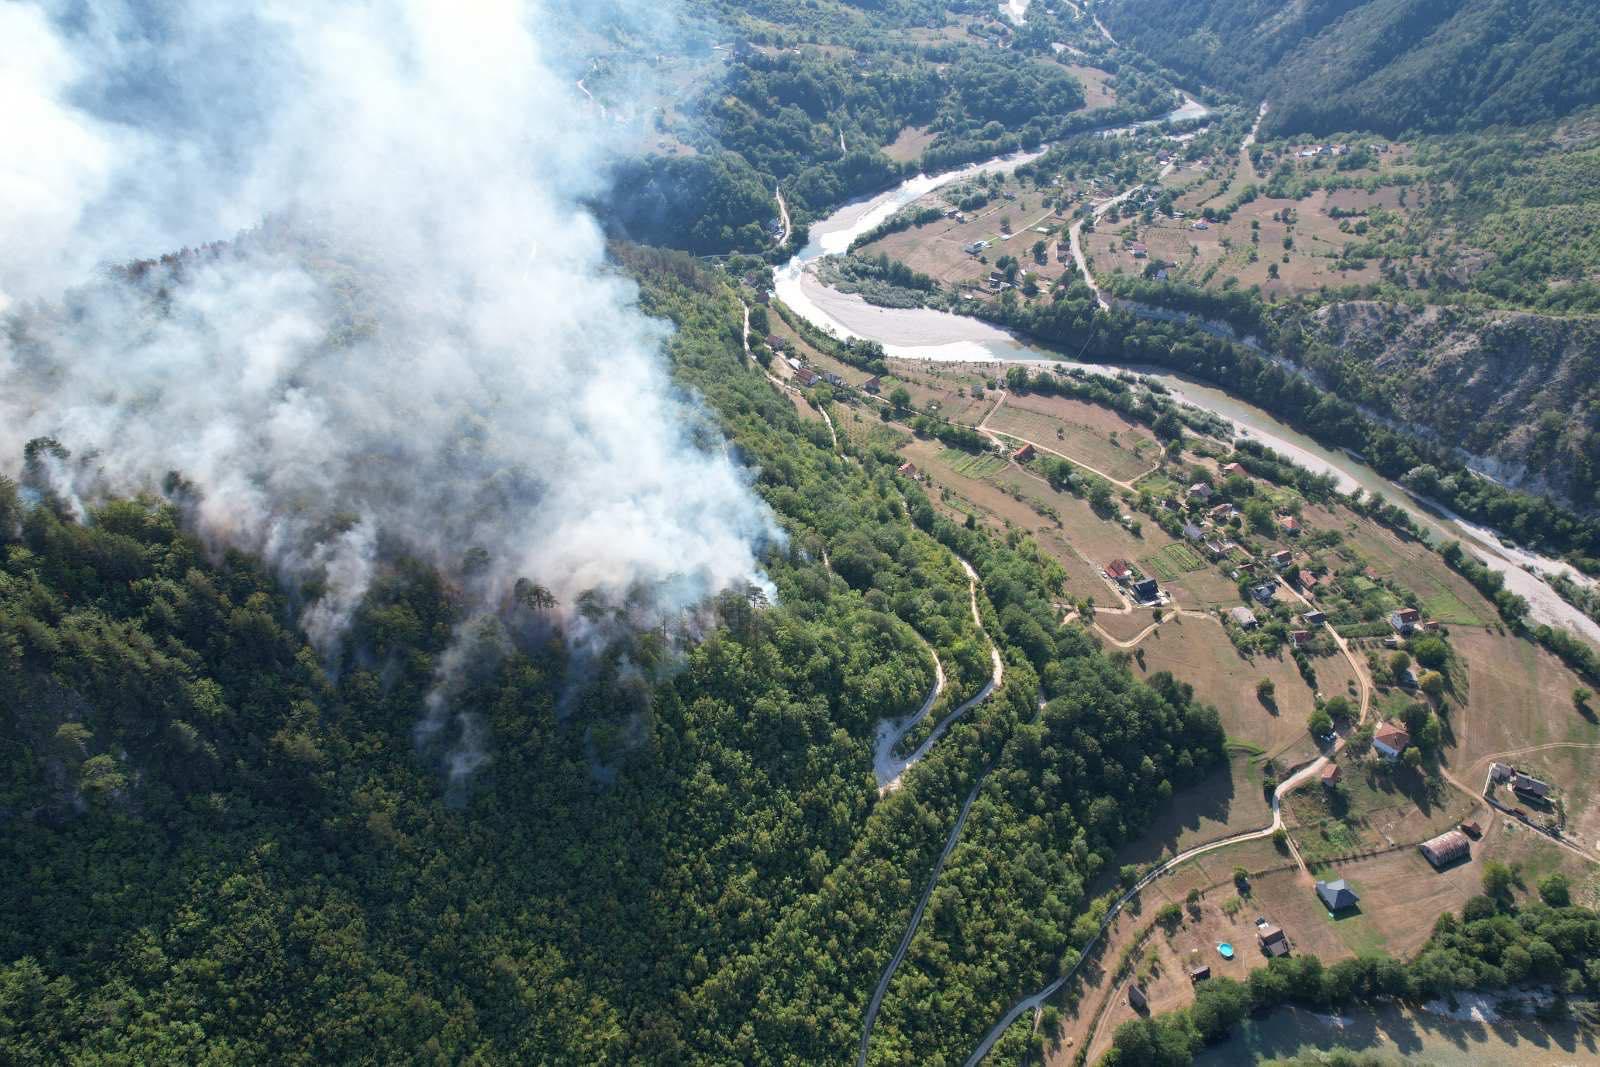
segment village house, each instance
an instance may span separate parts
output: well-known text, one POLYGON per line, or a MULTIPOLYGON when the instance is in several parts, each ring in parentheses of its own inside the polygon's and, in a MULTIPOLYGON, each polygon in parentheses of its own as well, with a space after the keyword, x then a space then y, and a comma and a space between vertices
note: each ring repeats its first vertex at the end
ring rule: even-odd
POLYGON ((1291 551, 1285 550, 1280 550, 1270 554, 1269 559, 1274 566, 1280 568, 1284 568, 1290 565, 1293 559, 1291 551))
POLYGON ((1119 558, 1111 561, 1107 566, 1105 572, 1108 577, 1119 582, 1125 581, 1131 577, 1131 567, 1127 561, 1119 558))
POLYGON ((842 377, 835 373, 830 371, 823 371, 823 379, 830 385, 843 387, 845 383, 842 377))
POLYGON ((1258 625, 1258 620, 1251 609, 1241 606, 1235 606, 1229 610, 1229 616, 1234 623, 1247 630, 1252 629, 1258 625))
POLYGON ((1299 537, 1302 528, 1298 519, 1292 515, 1282 517, 1280 524, 1282 530, 1286 536, 1293 537, 1299 537))
POLYGON ((1334 881, 1317 881, 1315 885, 1316 891, 1329 911, 1336 914, 1341 911, 1356 906, 1359 900, 1358 896, 1342 878, 1334 881))
POLYGON ((1247 476, 1247 472, 1241 463, 1237 462, 1231 462, 1221 467, 1221 472, 1224 477, 1240 476, 1243 477, 1247 476))
POLYGON ((1415 608, 1406 607, 1397 610, 1390 615, 1389 620, 1391 626, 1398 632, 1402 634, 1409 634, 1416 626, 1419 620, 1419 611, 1415 608))
POLYGON ((1419 850, 1435 869, 1440 869, 1458 861, 1470 857, 1470 839, 1461 830, 1450 830, 1419 845, 1419 850))
POLYGON ((814 371, 805 367, 801 367, 795 371, 795 379, 805 388, 809 388, 813 386, 820 380, 820 376, 814 371))
POLYGON ((862 387, 867 393, 877 394, 881 389, 881 379, 877 376, 871 376, 863 383, 862 387))
POLYGON ((769 334, 766 339, 766 345, 775 351, 782 351, 788 349, 788 342, 784 339, 775 334, 769 334))
POLYGON ((1186 494, 1191 501, 1197 500, 1203 502, 1209 501, 1212 494, 1211 486, 1197 482, 1189 487, 1186 494))
POLYGON ((1321 784, 1328 789, 1339 783, 1342 777, 1342 772, 1339 765, 1330 761, 1323 769, 1320 774, 1321 784))
POLYGON ((1127 247, 1134 258, 1146 258, 1148 253, 1147 246, 1141 242, 1133 242, 1127 247))
POLYGON ((1033 459, 1036 455, 1035 447, 1031 444, 1025 444, 1012 454, 1012 459, 1019 463, 1024 463, 1033 459))
POLYGON ((1184 525, 1182 532, 1184 537, 1188 540, 1194 542, 1198 542, 1202 540, 1204 536, 1202 529, 1198 526, 1192 523, 1188 523, 1184 525))
POLYGON ((1309 590, 1315 588, 1318 583, 1317 579, 1310 571, 1301 568, 1297 573, 1296 577, 1298 585, 1303 590, 1309 590))
POLYGON ((1231 518, 1233 511, 1233 506, 1229 503, 1222 503, 1209 510, 1208 515, 1212 522, 1218 524, 1226 523, 1231 518))
POLYGON ((1301 617, 1305 624, 1314 627, 1323 625, 1326 620, 1325 613, 1319 610, 1315 610, 1304 613, 1301 617))
POLYGON ((1269 957, 1284 957, 1290 955, 1290 944, 1283 930, 1279 927, 1271 924, 1258 927, 1257 935, 1258 945, 1263 953, 1269 957))
POLYGON ((1521 772, 1515 772, 1511 779, 1511 784, 1514 791, 1523 797, 1541 802, 1547 802, 1552 788, 1548 783, 1521 772))
POLYGON ((1132 589, 1136 598, 1146 602, 1156 600, 1159 596, 1158 584, 1156 579, 1147 577, 1133 583, 1132 589))
POLYGON ((1410 742, 1409 732, 1403 727, 1391 720, 1382 724, 1375 732, 1373 738, 1373 747, 1386 759, 1397 759, 1410 742))
POLYGON ((1477 821, 1464 821, 1458 827, 1471 838, 1476 839, 1480 838, 1482 834, 1482 827, 1477 821))
POLYGON ((902 464, 897 468, 896 473, 903 476, 914 477, 917 471, 913 463, 908 461, 902 464))
POLYGON ((1277 587, 1275 583, 1269 582, 1256 586, 1251 590, 1252 596, 1262 604, 1270 604, 1274 601, 1277 587))
POLYGON ((1212 541, 1206 541, 1204 547, 1209 557, 1214 560, 1219 560, 1227 554, 1229 546, 1224 542, 1212 541))
POLYGON ((1308 630, 1293 630, 1290 635, 1291 641, 1294 647, 1299 648, 1310 644, 1313 636, 1312 632, 1308 630))

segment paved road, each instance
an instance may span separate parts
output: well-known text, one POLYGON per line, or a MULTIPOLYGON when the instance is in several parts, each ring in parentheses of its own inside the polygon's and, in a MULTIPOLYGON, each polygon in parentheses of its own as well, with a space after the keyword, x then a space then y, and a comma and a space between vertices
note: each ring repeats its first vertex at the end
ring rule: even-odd
POLYGON ((1180 853, 1151 870, 1117 900, 1108 911, 1094 940, 1084 947, 1078 964, 1038 992, 1014 1005, 986 1035, 966 1062, 966 1067, 974 1067, 983 1060, 1001 1036, 1023 1013, 1035 1009, 1072 979, 1125 905, 1156 880, 1178 866, 1204 854, 1239 843, 1269 837, 1282 826, 1281 799, 1319 772, 1328 757, 1320 757, 1280 784, 1274 792, 1271 803, 1272 821, 1263 828, 1243 832, 1200 845, 1180 853))

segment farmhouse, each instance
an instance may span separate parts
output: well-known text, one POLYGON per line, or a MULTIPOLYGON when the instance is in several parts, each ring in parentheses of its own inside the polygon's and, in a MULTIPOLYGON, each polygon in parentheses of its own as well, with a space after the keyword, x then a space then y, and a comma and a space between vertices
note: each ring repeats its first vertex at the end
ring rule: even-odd
POLYGON ((1253 629, 1258 623, 1256 616, 1248 607, 1237 606, 1230 609, 1229 614, 1233 622, 1244 629, 1253 629))
POLYGON ((1432 866, 1439 869, 1459 860, 1470 857, 1470 841, 1466 834, 1459 830, 1451 830, 1420 844, 1419 849, 1432 866))
POLYGON ((1390 625, 1398 632, 1402 634, 1410 633, 1416 626, 1420 617, 1417 609, 1408 607, 1399 609, 1392 613, 1389 618, 1390 625))
POLYGON ((1012 454, 1012 459, 1019 463, 1023 463, 1032 460, 1036 455, 1036 450, 1032 444, 1025 444, 1012 454))
POLYGON ((1113 580, 1121 582, 1131 578, 1131 567, 1127 561, 1119 558, 1111 561, 1106 568, 1106 575, 1113 580))
POLYGON ((1408 731, 1397 723, 1390 721, 1382 724, 1375 732, 1373 738, 1373 746, 1384 758, 1397 759, 1402 751, 1409 745, 1410 739, 1408 731))
POLYGON ((1360 901, 1358 896, 1343 879, 1332 881, 1317 881, 1315 885, 1316 891, 1330 912, 1335 913, 1354 906, 1360 901))
POLYGON ((1257 937, 1259 947, 1264 954, 1270 957, 1282 957, 1290 954, 1290 944, 1283 930, 1275 925, 1268 924, 1258 928, 1257 937))
POLYGON ((1511 781, 1513 790, 1526 797, 1540 801, 1547 801, 1552 787, 1546 782, 1520 772, 1514 772, 1511 781))
POLYGON ((1135 596, 1142 601, 1152 601, 1158 598, 1159 594, 1157 579, 1148 577, 1135 582, 1132 587, 1135 596))

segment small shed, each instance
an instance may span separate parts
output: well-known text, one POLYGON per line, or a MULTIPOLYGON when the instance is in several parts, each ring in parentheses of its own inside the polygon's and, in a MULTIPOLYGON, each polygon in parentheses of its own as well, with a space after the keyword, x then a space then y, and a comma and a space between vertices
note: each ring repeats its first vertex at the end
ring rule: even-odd
POLYGON ((1148 1002, 1146 994, 1137 984, 1130 983, 1128 990, 1128 1000, 1131 1007, 1136 1011, 1141 1013, 1148 1010, 1148 1002))
POLYGON ((1270 957, 1282 957, 1290 954, 1290 944, 1283 930, 1275 925, 1269 924, 1258 928, 1257 937, 1259 947, 1264 954, 1270 957))
POLYGON ((1326 787, 1331 787, 1338 784, 1343 776, 1339 765, 1330 761, 1323 769, 1320 774, 1321 783, 1326 787))
POLYGON ((1191 982, 1198 982, 1211 978, 1211 973, 1209 965, 1203 964, 1197 964, 1189 967, 1189 975, 1191 982))

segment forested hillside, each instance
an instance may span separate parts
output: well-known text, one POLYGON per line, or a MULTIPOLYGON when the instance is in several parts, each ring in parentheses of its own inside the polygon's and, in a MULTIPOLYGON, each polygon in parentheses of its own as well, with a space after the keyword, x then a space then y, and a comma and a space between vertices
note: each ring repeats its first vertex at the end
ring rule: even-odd
POLYGON ((1181 72, 1235 92, 1273 101, 1267 132, 1322 134, 1351 129, 1397 136, 1408 131, 1437 132, 1526 123, 1559 117, 1600 99, 1600 74, 1592 60, 1600 46, 1600 28, 1590 4, 1577 0, 1113 0, 1098 7, 1117 38, 1181 72))
POLYGON ((968 791, 984 781, 926 937, 887 998, 874 1049, 963 1054, 1017 989, 1046 978, 1093 930, 1078 920, 1111 851, 1222 752, 1217 715, 1163 675, 1141 684, 1076 631, 1055 627, 1054 571, 1029 544, 954 527, 874 454, 845 459, 742 359, 732 292, 683 255, 617 251, 644 284, 644 306, 678 323, 672 350, 680 382, 707 395, 790 536, 766 561, 778 602, 729 593, 708 606, 692 643, 670 632, 622 633, 578 670, 560 624, 532 600, 476 622, 459 700, 483 719, 490 762, 465 790, 452 790, 413 737, 420 706, 464 607, 459 593, 420 565, 392 558, 339 658, 324 663, 288 625, 293 590, 243 555, 213 556, 184 531, 179 504, 158 498, 105 502, 79 521, 41 478, 0 486, 0 766, 1 901, 0 1058, 7 1062, 241 1060, 280 1062, 843 1062, 855 1047, 866 1001, 968 791), (944 661, 952 688, 968 694, 983 680, 989 635, 1007 659, 1005 688, 945 738, 901 791, 879 799, 870 754, 876 721, 914 709, 931 683, 931 661, 913 626, 944 661), (978 567, 986 636, 974 629, 953 547, 978 567))
POLYGON ((781 184, 796 222, 803 225, 855 196, 878 191, 909 174, 982 159, 1088 128, 1161 114, 1176 105, 1175 90, 1155 65, 1131 53, 1103 60, 1116 75, 1117 105, 1086 110, 1083 87, 1065 68, 1071 58, 1050 47, 1060 31, 1042 11, 1021 32, 1002 25, 992 4, 909 4, 867 8, 831 1, 799 9, 780 5, 739 5, 706 1, 694 6, 733 42, 723 72, 693 98, 673 102, 681 114, 671 133, 694 149, 693 155, 647 154, 623 165, 605 214, 630 239, 707 252, 763 250, 772 240, 764 226, 777 215, 772 190, 781 184), (905 129, 921 130, 928 143, 916 158, 892 158, 883 151, 905 129))

